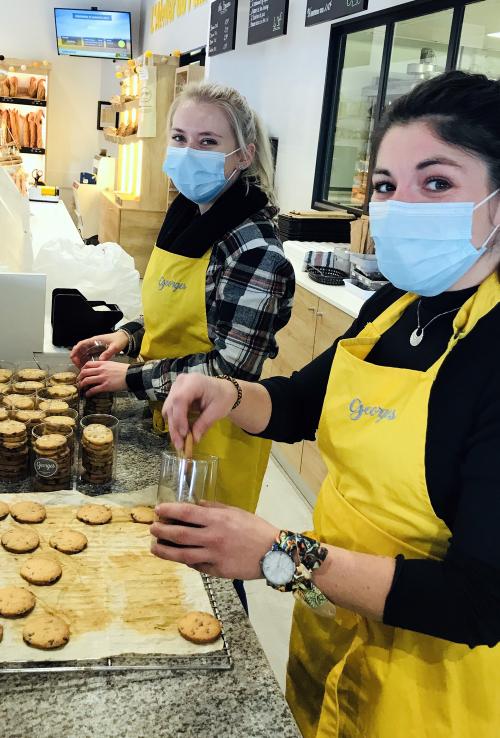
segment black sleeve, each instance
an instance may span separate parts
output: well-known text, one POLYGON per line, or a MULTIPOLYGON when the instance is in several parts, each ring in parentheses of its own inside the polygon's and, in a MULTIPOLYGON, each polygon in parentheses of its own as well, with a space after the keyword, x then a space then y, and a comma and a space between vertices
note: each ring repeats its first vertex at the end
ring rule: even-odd
POLYGON ((495 646, 500 640, 500 396, 497 376, 493 373, 480 395, 478 412, 461 459, 459 498, 451 542, 444 561, 398 559, 395 579, 385 605, 384 623, 475 647, 479 645, 495 646))
POLYGON ((372 320, 398 298, 402 293, 391 286, 387 286, 371 297, 362 307, 358 316, 343 336, 335 340, 332 346, 304 367, 289 377, 272 377, 260 381, 270 394, 272 405, 272 413, 268 426, 259 436, 280 442, 293 443, 303 440, 314 440, 319 422, 333 359, 339 340, 356 336, 368 322, 372 320))

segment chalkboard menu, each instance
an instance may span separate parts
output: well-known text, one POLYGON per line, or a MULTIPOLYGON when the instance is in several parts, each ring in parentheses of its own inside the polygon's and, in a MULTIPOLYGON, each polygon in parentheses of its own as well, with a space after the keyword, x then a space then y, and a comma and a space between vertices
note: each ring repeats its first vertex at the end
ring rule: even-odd
POLYGON ((235 49, 236 27, 238 0, 215 0, 211 6, 210 28, 209 39, 209 56, 213 56, 227 52, 235 49))
POLYGON ((307 0, 305 25, 310 26, 327 21, 331 21, 345 16, 368 9, 368 0, 307 0))
POLYGON ((285 35, 287 31, 287 24, 289 0, 250 0, 249 7, 248 44, 253 44, 273 38, 285 35))

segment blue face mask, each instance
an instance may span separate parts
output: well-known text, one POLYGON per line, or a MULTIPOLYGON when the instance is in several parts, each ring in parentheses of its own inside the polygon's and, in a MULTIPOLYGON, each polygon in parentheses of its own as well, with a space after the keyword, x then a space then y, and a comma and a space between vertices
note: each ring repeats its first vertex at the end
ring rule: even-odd
POLYGON ((488 201, 500 191, 497 190, 477 204, 452 202, 440 203, 413 203, 390 200, 370 203, 370 230, 376 246, 376 252, 380 270, 392 284, 403 290, 425 296, 434 296, 447 290, 469 270, 485 252, 487 246, 500 226, 495 227, 479 250, 471 242, 472 234, 473 212, 488 201))
POLYGON ((169 146, 163 166, 163 170, 173 182, 178 191, 182 193, 186 198, 198 204, 203 204, 214 201, 237 171, 236 168, 227 180, 224 172, 225 158, 239 150, 239 148, 228 154, 216 151, 207 151, 183 147, 169 146))

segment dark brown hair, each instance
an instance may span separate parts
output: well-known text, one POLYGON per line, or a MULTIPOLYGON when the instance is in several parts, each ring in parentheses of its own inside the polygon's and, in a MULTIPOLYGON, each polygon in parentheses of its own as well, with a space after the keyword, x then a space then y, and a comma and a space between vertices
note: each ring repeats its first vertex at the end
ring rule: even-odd
MULTIPOLYGON (((374 133, 372 140, 374 155, 376 159, 382 139, 393 125, 403 125, 418 121, 426 122, 441 140, 475 155, 484 162, 488 169, 492 191, 500 188, 500 81, 490 79, 483 74, 472 74, 459 71, 451 71, 419 84, 413 90, 397 99, 385 112, 374 133)), ((500 265, 497 273, 500 279, 500 265)))

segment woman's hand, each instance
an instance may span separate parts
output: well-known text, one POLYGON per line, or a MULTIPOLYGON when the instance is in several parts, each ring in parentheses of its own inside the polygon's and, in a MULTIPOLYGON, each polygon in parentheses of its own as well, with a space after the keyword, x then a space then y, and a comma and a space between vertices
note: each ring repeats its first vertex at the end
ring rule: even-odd
POLYGON ((195 373, 178 375, 163 406, 162 412, 163 418, 167 421, 171 440, 176 449, 180 450, 184 446, 184 441, 189 429, 188 416, 189 410, 196 407, 201 413, 194 423, 192 429, 194 441, 198 442, 205 432, 212 426, 214 422, 228 415, 237 397, 236 389, 231 382, 195 373))
POLYGON ((102 392, 113 392, 127 389, 126 377, 128 364, 120 362, 104 361, 92 361, 86 363, 79 373, 78 380, 78 384, 80 388, 85 394, 87 398, 102 392))
POLYGON ((97 335, 79 342, 74 346, 70 354, 70 359, 79 370, 86 363, 88 351, 95 347, 96 342, 107 347, 99 356, 99 360, 109 360, 128 346, 128 336, 122 331, 118 331, 112 333, 97 335))
POLYGON ((153 536, 161 540, 181 544, 182 548, 172 547, 159 542, 153 544, 151 548, 152 553, 161 558, 185 564, 197 570, 212 575, 232 579, 256 579, 262 577, 260 561, 264 555, 271 547, 280 530, 266 521, 239 508, 217 504, 206 504, 198 505, 182 503, 163 503, 157 506, 156 511, 161 520, 152 524, 150 529, 153 536), (181 521, 187 525, 169 524, 169 520, 181 521))

